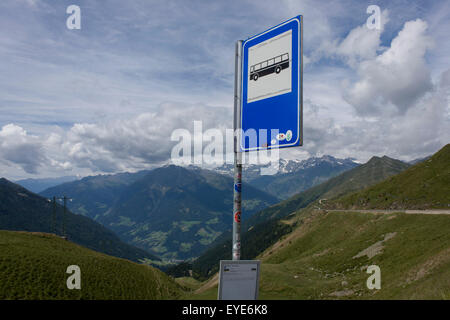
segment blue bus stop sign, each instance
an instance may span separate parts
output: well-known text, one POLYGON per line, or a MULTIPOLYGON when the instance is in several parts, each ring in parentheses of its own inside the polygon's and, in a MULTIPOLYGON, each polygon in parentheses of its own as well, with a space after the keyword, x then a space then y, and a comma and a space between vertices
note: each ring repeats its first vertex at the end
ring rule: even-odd
POLYGON ((240 126, 243 133, 240 138, 239 151, 249 151, 298 146, 303 144, 302 123, 302 42, 303 16, 297 16, 246 40, 242 44, 242 59, 240 121, 240 126))

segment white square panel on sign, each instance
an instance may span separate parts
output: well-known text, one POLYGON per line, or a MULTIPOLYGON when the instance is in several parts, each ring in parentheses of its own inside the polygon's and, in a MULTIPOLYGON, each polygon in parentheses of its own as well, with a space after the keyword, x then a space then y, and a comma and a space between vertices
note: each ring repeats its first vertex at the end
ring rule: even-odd
POLYGON ((284 33, 248 48, 248 80, 247 103, 249 103, 287 93, 292 92, 292 30, 289 30, 284 33))

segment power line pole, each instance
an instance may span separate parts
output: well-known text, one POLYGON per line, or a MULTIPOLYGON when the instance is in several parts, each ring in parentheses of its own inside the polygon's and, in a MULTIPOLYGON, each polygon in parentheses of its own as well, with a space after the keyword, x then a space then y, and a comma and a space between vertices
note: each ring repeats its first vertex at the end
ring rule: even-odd
POLYGON ((72 201, 72 199, 67 197, 65 194, 63 197, 60 197, 56 198, 55 196, 53 197, 54 207, 54 224, 55 234, 57 234, 56 221, 57 209, 56 204, 56 200, 63 200, 63 206, 62 225, 62 231, 61 235, 63 238, 67 238, 66 229, 67 209, 67 200, 72 201))
POLYGON ((238 147, 238 140, 240 137, 238 129, 240 129, 240 111, 241 89, 241 69, 242 65, 241 61, 242 57, 241 53, 242 51, 242 40, 236 41, 235 68, 235 81, 234 104, 234 133, 235 131, 234 140, 234 179, 233 202, 233 224, 232 247, 232 260, 240 260, 241 252, 241 240, 240 236, 241 224, 241 206, 242 200, 241 196, 242 192, 242 154, 238 147))
POLYGON ((66 232, 65 227, 66 220, 67 202, 68 199, 65 194, 63 197, 64 207, 62 223, 62 234, 63 238, 66 238, 66 232))
POLYGON ((57 197, 53 196, 53 210, 52 227, 53 232, 56 236, 57 233, 56 228, 56 198, 57 197))

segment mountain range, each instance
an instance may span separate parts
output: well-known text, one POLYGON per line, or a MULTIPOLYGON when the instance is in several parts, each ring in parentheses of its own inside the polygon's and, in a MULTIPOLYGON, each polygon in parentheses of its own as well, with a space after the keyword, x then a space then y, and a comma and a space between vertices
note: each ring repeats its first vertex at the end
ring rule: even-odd
MULTIPOLYGON (((261 176, 261 169, 267 165, 262 165, 252 164, 244 166, 244 180, 250 182, 255 181, 254 185, 258 183, 258 178, 265 177, 270 177, 270 181, 275 180, 275 178, 303 171, 305 181, 302 181, 304 185, 312 185, 317 184, 324 179, 338 172, 352 168, 358 164, 353 158, 341 159, 335 158, 328 155, 320 157, 314 157, 304 160, 295 160, 279 159, 279 168, 276 174, 272 176, 261 176), (326 166, 323 167, 325 170, 315 170, 317 174, 309 174, 308 170, 315 167, 320 167, 328 162, 330 172, 326 172, 326 166), (308 176, 312 176, 312 180, 309 179, 308 176)), ((39 193, 51 188, 69 182, 81 179, 76 176, 65 176, 53 178, 30 178, 12 181, 35 193, 39 193)), ((221 166, 209 169, 224 175, 233 176, 234 169, 234 165, 229 164, 225 164, 221 166)), ((104 179, 104 183, 116 181, 117 182, 121 180, 121 175, 125 182, 127 175, 133 177, 132 172, 112 175, 101 175, 104 179)), ((286 197, 285 192, 278 192, 269 188, 266 191, 277 196, 286 197)), ((411 165, 424 160, 425 158, 412 160, 411 165)), ((192 165, 186 168, 200 168, 192 165)), ((140 173, 148 172, 145 170, 140 173)), ((84 181, 89 182, 89 179, 84 181)), ((296 190, 299 192, 303 190, 296 190)))
MULTIPOLYGON (((314 157, 304 160, 292 160, 280 159, 278 171, 273 175, 261 175, 261 169, 268 165, 248 164, 243 166, 243 181, 247 182, 252 185, 280 199, 286 199, 293 195, 301 192, 330 178, 359 165, 353 158, 340 159, 327 155, 320 157, 314 157)), ((234 169, 234 165, 227 164, 211 169, 224 175, 233 176, 234 169)))
MULTIPOLYGON (((193 166, 186 168, 171 165, 149 171, 94 176, 52 187, 40 193, 46 197, 64 194, 73 199, 68 206, 73 212, 90 217, 116 233, 122 240, 160 256, 165 260, 184 260, 199 256, 214 243, 220 242, 228 233, 222 234, 231 227, 230 214, 232 210, 232 166, 227 165, 211 170, 204 170, 193 166)), ((329 156, 298 161, 281 159, 279 172, 272 176, 260 176, 261 165, 250 165, 245 168, 243 174, 244 181, 243 190, 243 221, 246 226, 255 225, 259 222, 272 219, 261 213, 252 218, 252 214, 278 202, 278 199, 308 188, 359 165, 351 159, 339 159, 329 156), (254 222, 246 223, 247 218, 254 222)))
MULTIPOLYGON (((69 206, 74 212, 91 217, 119 235, 122 240, 160 256, 166 260, 188 259, 199 255, 231 224, 233 203, 233 178, 211 171, 194 168, 186 168, 170 165, 149 171, 125 174, 90 177, 64 184, 48 189, 41 193, 45 197, 64 194, 73 199, 69 206)), ((247 184, 243 184, 242 205, 246 213, 243 220, 260 210, 277 202, 277 198, 247 184)))
POLYGON ((62 176, 64 177, 50 178, 31 178, 14 181, 13 182, 18 184, 22 186, 28 190, 32 192, 37 193, 41 192, 51 187, 67 182, 73 181, 79 178, 76 176, 62 176))

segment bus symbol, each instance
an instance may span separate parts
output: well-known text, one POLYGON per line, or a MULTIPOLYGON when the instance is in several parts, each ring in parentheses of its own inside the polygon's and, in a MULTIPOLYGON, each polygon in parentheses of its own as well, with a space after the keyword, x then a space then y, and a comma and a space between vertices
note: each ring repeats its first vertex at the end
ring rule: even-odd
POLYGON ((274 73, 278 74, 284 69, 289 68, 289 54, 285 53, 277 56, 273 58, 265 60, 250 67, 250 80, 257 81, 258 78, 274 73))

